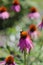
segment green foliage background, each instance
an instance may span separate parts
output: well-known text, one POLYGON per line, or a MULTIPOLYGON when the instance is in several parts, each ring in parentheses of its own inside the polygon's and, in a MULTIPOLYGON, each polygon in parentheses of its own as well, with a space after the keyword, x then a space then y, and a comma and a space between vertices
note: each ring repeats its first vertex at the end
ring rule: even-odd
MULTIPOLYGON (((8 9, 12 6, 12 0, 0 0, 0 6, 2 6, 2 5, 6 6, 9 12, 10 12, 11 17, 12 18, 4 21, 6 23, 3 23, 1 29, 3 26, 3 30, 0 30, 0 36, 3 35, 6 36, 6 43, 1 47, 0 48, 0 61, 1 61, 7 56, 11 54, 14 55, 15 61, 18 65, 23 65, 23 59, 24 61, 23 56, 23 52, 22 54, 17 46, 19 39, 20 31, 23 30, 28 30, 30 20, 27 18, 28 10, 29 12, 28 7, 34 6, 37 7, 41 15, 42 18, 43 14, 43 0, 20 0, 20 1, 22 8, 21 12, 20 13, 16 13, 8 9), (15 41, 13 42, 11 42, 10 37, 10 35, 13 35, 15 37, 15 41), (11 45, 12 44, 14 45, 11 45)), ((28 53, 28 61, 27 59, 28 65, 43 65, 43 30, 40 30, 42 35, 41 36, 38 40, 34 42, 34 46, 35 46, 33 50, 31 50, 30 56, 28 53)), ((3 37, 4 36, 2 36, 2 37, 3 37)))

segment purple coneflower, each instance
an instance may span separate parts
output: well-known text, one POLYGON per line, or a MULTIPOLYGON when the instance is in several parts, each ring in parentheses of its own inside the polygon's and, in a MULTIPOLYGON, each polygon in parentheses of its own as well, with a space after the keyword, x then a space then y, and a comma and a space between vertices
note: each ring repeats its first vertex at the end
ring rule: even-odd
POLYGON ((20 12, 21 8, 20 4, 18 0, 14 0, 13 4, 11 8, 12 10, 16 12, 20 12))
POLYGON ((16 65, 16 63, 14 61, 14 57, 10 55, 11 56, 9 56, 4 60, 6 61, 0 61, 0 65, 16 65))
POLYGON ((8 19, 10 15, 9 14, 7 11, 7 9, 3 6, 1 7, 0 8, 0 19, 4 19, 2 20, 8 19))
POLYGON ((33 48, 33 44, 31 40, 29 34, 28 36, 27 32, 23 31, 20 33, 20 38, 19 43, 18 47, 19 46, 21 51, 23 52, 24 50, 25 49, 27 53, 30 52, 31 48, 33 48))
POLYGON ((38 13, 36 8, 35 7, 31 7, 33 8, 30 8, 30 14, 29 12, 28 16, 30 19, 34 19, 35 17, 35 19, 40 18, 40 14, 38 13))
POLYGON ((32 39, 34 40, 39 39, 37 38, 41 35, 40 34, 35 25, 33 24, 31 24, 29 28, 29 32, 32 39))
POLYGON ((33 48, 33 44, 30 38, 30 37, 26 31, 22 31, 20 34, 20 36, 19 45, 17 45, 21 48, 20 49, 24 54, 24 65, 28 65, 27 64, 26 56, 29 51, 30 54, 30 50, 33 48))

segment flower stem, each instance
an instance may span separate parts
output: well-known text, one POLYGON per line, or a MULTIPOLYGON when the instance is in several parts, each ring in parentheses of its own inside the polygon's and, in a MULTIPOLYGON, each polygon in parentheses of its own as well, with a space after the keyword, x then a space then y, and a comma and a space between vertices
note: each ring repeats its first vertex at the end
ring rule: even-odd
POLYGON ((24 50, 24 65, 26 65, 26 50, 24 50))

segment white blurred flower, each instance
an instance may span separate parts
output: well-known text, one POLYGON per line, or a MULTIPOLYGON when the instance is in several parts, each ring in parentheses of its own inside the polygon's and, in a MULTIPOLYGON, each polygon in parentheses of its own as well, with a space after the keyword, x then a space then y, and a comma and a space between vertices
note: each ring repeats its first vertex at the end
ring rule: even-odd
POLYGON ((5 44, 6 46, 6 42, 7 40, 6 41, 7 38, 7 37, 3 35, 0 35, 0 48, 2 45, 2 48, 5 44))
POLYGON ((22 30, 20 26, 16 26, 16 31, 22 31, 22 30))
POLYGON ((19 39, 20 37, 20 33, 19 31, 16 35, 16 39, 19 39))
POLYGON ((8 46, 13 47, 14 47, 14 43, 10 41, 8 41, 7 44, 8 46))
POLYGON ((15 42, 15 37, 12 33, 12 35, 10 35, 10 40, 11 42, 15 42))

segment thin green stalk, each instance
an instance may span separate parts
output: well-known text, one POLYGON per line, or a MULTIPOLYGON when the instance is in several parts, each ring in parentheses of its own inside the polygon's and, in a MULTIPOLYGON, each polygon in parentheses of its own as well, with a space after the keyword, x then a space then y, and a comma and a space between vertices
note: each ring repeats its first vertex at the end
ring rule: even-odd
POLYGON ((27 65, 28 65, 29 57, 27 54, 27 65))
POLYGON ((26 50, 24 50, 24 65, 28 64, 26 62, 26 50))

